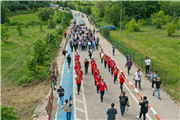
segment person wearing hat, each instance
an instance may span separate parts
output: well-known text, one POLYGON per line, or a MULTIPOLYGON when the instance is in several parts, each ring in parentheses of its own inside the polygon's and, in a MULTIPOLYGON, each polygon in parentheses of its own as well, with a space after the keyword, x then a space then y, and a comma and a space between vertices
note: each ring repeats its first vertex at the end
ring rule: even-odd
POLYGON ((95 69, 94 68, 93 72, 95 83, 95 87, 96 85, 96 80, 95 79, 96 75, 100 74, 99 69, 98 70, 96 66, 95 69))
POLYGON ((101 61, 101 65, 103 62, 103 57, 104 53, 103 50, 101 50, 100 55, 101 61))
POLYGON ((137 115, 137 119, 141 119, 142 113, 144 118, 143 120, 146 120, 146 114, 148 111, 148 104, 147 97, 145 96, 142 98, 141 99, 139 102, 139 104, 141 107, 140 112, 138 117, 137 115), (142 99, 143 102, 141 102, 142 99))
POLYGON ((111 66, 110 66, 112 59, 108 56, 107 62, 108 68, 109 73, 110 72, 111 66))
POLYGON ((125 76, 122 71, 120 76, 119 74, 120 84, 120 88, 122 93, 123 91, 123 84, 125 81, 125 76))
POLYGON ((157 71, 153 71, 155 72, 151 74, 152 87, 152 90, 154 90, 154 85, 158 78, 158 76, 157 71))
POLYGON ((95 64, 95 62, 94 58, 91 58, 90 64, 92 64, 94 62, 95 64))
POLYGON ((107 58, 108 58, 106 54, 106 52, 103 56, 104 62, 104 66, 106 70, 107 58))
POLYGON ((74 68, 76 72, 78 70, 81 69, 81 66, 78 62, 77 65, 76 64, 74 68))
POLYGON ((97 93, 98 95, 100 86, 98 85, 97 84, 100 83, 101 79, 101 75, 99 74, 97 74, 95 78, 96 84, 97 89, 97 93))
POLYGON ((116 65, 114 71, 113 69, 114 77, 114 85, 116 83, 118 74, 119 72, 119 70, 116 65))
POLYGON ((103 80, 105 79, 101 79, 101 82, 96 85, 100 86, 100 94, 101 102, 103 102, 103 98, 105 90, 105 88, 107 92, 108 90, 106 84, 103 80))
POLYGON ((79 96, 79 93, 81 85, 82 75, 81 77, 79 72, 77 72, 77 74, 75 78, 77 86, 77 91, 79 96))
POLYGON ((113 76, 113 73, 114 67, 116 64, 113 59, 111 63, 110 62, 111 70, 111 76, 113 76))
POLYGON ((96 67, 97 69, 97 63, 96 65, 94 61, 91 65, 92 70, 92 74, 93 76, 93 72, 96 67))

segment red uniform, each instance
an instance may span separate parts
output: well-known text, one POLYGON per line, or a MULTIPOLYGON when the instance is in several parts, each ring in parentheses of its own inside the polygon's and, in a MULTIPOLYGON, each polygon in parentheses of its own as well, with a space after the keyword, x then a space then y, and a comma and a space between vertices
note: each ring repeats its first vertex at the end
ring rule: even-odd
POLYGON ((77 71, 76 70, 76 74, 80 74, 81 77, 83 75, 83 71, 81 70, 77 71))
POLYGON ((109 56, 107 60, 107 65, 110 65, 111 61, 111 58, 109 56))
POLYGON ((74 63, 76 64, 74 65, 77 65, 79 63, 80 67, 81 65, 81 63, 79 61, 74 63))
POLYGON ((75 57, 74 61, 79 61, 79 57, 75 57))
POLYGON ((99 74, 100 74, 99 69, 94 69, 93 71, 94 77, 99 74))
POLYGON ((75 78, 77 84, 81 84, 82 77, 80 75, 78 79, 78 77, 75 78))
POLYGON ((111 68, 115 68, 113 67, 117 64, 115 62, 111 62, 110 64, 111 68))
POLYGON ((80 56, 81 55, 77 54, 75 55, 75 59, 76 57, 80 58, 80 56))
POLYGON ((104 55, 104 52, 100 52, 100 58, 104 56, 101 55, 104 55))
POLYGON ((104 62, 107 62, 108 56, 104 55, 103 60, 104 58, 104 62))
POLYGON ((74 70, 75 68, 75 72, 76 71, 81 69, 81 65, 75 65, 74 70))
POLYGON ((95 69, 93 68, 97 68, 97 65, 95 64, 91 64, 92 71, 93 70, 95 69))
POLYGON ((105 91, 105 87, 107 92, 108 90, 105 82, 101 82, 96 85, 100 86, 100 91, 105 91))
POLYGON ((91 60, 90 63, 91 65, 93 61, 95 64, 95 60, 91 60))
POLYGON ((120 69, 115 69, 113 70, 114 76, 118 76, 119 70, 120 69))
POLYGON ((123 75, 119 75, 120 83, 124 83, 125 82, 125 75, 123 74, 123 75), (124 76, 122 77, 122 76, 124 76), (123 77, 124 77, 124 78, 123 77))
POLYGON ((101 75, 96 75, 95 77, 95 81, 98 83, 100 83, 101 77, 101 75))

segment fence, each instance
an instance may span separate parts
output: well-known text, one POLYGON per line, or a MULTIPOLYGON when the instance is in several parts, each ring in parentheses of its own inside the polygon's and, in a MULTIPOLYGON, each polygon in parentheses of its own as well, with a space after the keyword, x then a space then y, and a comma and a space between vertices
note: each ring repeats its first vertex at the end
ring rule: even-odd
MULTIPOLYGON (((111 44, 115 44, 116 48, 124 55, 126 56, 129 52, 131 55, 131 60, 142 68, 145 68, 146 64, 145 63, 145 56, 140 55, 135 52, 134 52, 130 49, 121 43, 119 47, 119 42, 118 42, 112 38, 108 35, 103 33, 102 31, 101 33, 111 44)), ((157 71, 159 76, 161 77, 161 81, 165 84, 166 84, 167 78, 167 71, 163 69, 159 66, 155 64, 155 61, 154 63, 152 59, 151 61, 150 70, 151 72, 156 71, 157 71)), ((94 18, 91 18, 94 23, 96 26, 97 27, 98 27, 97 23, 92 19, 94 18)))

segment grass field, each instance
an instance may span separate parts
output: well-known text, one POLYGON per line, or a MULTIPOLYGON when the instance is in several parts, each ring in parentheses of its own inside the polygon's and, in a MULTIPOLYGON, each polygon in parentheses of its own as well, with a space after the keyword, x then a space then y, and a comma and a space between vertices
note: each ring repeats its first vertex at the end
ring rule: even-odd
POLYGON ((40 20, 37 15, 33 14, 29 14, 31 15, 23 15, 15 17, 14 16, 11 20, 11 22, 19 22, 24 23, 30 21, 40 21, 40 20))

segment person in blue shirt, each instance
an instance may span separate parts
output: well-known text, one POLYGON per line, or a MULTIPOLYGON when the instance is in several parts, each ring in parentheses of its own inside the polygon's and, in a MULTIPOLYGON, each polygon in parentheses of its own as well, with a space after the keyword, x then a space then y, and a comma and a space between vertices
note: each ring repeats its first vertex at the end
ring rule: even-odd
POLYGON ((60 100, 62 104, 61 108, 62 107, 63 108, 64 95, 64 90, 61 85, 60 87, 59 85, 59 89, 57 91, 59 95, 60 100))
POLYGON ((131 60, 131 56, 129 52, 127 56, 126 57, 127 62, 128 61, 130 57, 131 60))
POLYGON ((56 90, 55 86, 57 82, 56 75, 55 77, 55 72, 53 70, 53 74, 51 74, 53 86, 53 89, 56 90))
POLYGON ((157 72, 158 71, 153 71, 155 72, 151 74, 152 87, 152 90, 154 90, 154 85, 158 78, 159 78, 157 72))

